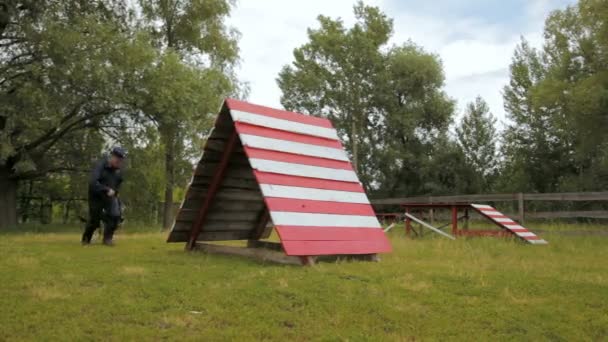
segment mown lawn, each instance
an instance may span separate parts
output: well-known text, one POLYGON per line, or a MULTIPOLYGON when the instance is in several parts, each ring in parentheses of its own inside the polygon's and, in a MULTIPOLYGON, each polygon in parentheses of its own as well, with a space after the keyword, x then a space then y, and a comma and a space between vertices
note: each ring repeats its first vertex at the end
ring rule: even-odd
POLYGON ((391 232, 394 253, 383 256, 381 263, 356 262, 322 263, 309 268, 258 263, 247 259, 183 252, 183 244, 165 244, 165 233, 120 233, 114 248, 100 246, 80 247, 78 232, 0 234, 0 340, 14 341, 31 340, 241 340, 371 340, 375 341, 410 340, 564 340, 608 340, 608 238, 604 236, 567 236, 545 233, 550 246, 529 246, 513 241, 489 238, 452 241, 437 238, 410 240, 402 237, 402 229, 391 232))

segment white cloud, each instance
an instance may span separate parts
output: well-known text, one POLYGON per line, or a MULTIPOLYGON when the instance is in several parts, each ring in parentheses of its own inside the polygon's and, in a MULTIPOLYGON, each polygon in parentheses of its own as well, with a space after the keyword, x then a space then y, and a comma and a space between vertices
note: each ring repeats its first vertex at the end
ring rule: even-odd
MULTIPOLYGON (((530 0, 520 14, 525 18, 526 25, 514 27, 489 23, 481 18, 458 18, 423 15, 409 8, 397 8, 394 0, 374 0, 366 3, 378 6, 394 19, 395 35, 390 43, 399 44, 410 39, 430 52, 437 53, 443 61, 446 75, 446 92, 458 101, 460 110, 478 95, 484 97, 500 120, 505 120, 501 92, 508 79, 508 67, 513 51, 521 36, 525 36, 533 45, 538 46, 542 43, 542 30, 544 19, 556 5, 550 0, 530 0)), ((261 104, 280 107, 280 91, 276 83, 276 78, 281 68, 292 61, 292 50, 306 42, 306 28, 317 27, 316 17, 320 14, 332 17, 340 17, 349 25, 354 21, 352 10, 356 0, 312 0, 308 1, 252 0, 240 0, 229 23, 243 34, 240 42, 242 63, 238 73, 241 79, 250 83, 251 90, 249 101, 261 104)))

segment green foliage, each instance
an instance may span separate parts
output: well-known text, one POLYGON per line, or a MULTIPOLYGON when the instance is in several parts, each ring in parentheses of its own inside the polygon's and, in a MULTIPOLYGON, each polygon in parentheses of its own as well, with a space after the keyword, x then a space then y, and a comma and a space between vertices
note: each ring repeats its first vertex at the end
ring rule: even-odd
POLYGON ((481 97, 477 97, 474 102, 469 103, 466 108, 464 116, 456 130, 457 140, 462 151, 467 165, 473 169, 474 175, 475 189, 471 189, 471 193, 490 193, 492 190, 492 185, 497 175, 499 164, 499 157, 497 153, 497 143, 496 120, 490 112, 487 104, 481 97))
POLYGON ((547 192, 553 191, 596 190, 605 188, 608 184, 608 170, 606 166, 608 120, 606 114, 608 99, 608 41, 605 34, 608 23, 608 5, 605 1, 582 0, 577 4, 551 14, 545 23, 545 43, 541 51, 530 48, 526 41, 522 41, 515 53, 511 67, 511 82, 505 89, 505 107, 513 122, 505 134, 506 175, 515 181, 505 185, 507 189, 547 192))
POLYGON ((431 156, 436 149, 435 143, 444 138, 453 112, 453 103, 441 89, 444 83, 444 75, 438 57, 428 53, 411 42, 395 47, 386 47, 392 33, 392 21, 376 7, 366 6, 360 2, 354 8, 357 21, 353 27, 347 29, 341 21, 319 15, 320 29, 309 29, 309 42, 294 50, 294 63, 282 69, 277 81, 283 93, 281 101, 287 109, 330 118, 337 128, 359 174, 362 181, 368 188, 391 195, 398 193, 402 195, 423 193, 436 190, 424 184, 437 183, 420 170, 426 166, 430 169, 438 166, 431 156))
POLYGON ((155 64, 156 68, 145 77, 145 85, 142 93, 143 101, 142 110, 158 128, 165 155, 165 203, 163 225, 168 228, 172 222, 172 205, 175 200, 173 190, 175 184, 183 184, 192 170, 192 164, 184 162, 194 159, 200 152, 201 141, 210 128, 212 122, 209 114, 215 114, 220 106, 222 98, 237 92, 238 85, 232 69, 238 58, 238 50, 236 44, 237 33, 224 25, 224 20, 230 13, 231 3, 225 0, 139 0, 143 12, 142 25, 149 33, 152 38, 152 42, 159 50, 155 64))

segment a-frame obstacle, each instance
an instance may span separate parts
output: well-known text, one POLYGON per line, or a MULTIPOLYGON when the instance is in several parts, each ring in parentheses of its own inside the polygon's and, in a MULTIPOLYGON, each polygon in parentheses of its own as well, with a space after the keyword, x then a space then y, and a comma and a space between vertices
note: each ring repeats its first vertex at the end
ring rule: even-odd
POLYGON ((329 120, 256 105, 228 98, 224 104, 205 146, 202 157, 195 169, 194 174, 169 236, 167 242, 187 242, 186 248, 190 250, 199 248, 211 252, 242 254, 285 262, 312 263, 316 256, 337 255, 359 256, 374 260, 377 253, 390 252, 391 248, 334 128, 329 120), (272 258, 269 253, 235 247, 210 245, 201 241, 249 240, 249 247, 271 247, 283 251, 280 258, 272 258), (280 245, 259 241, 271 234, 270 221, 274 226, 280 239, 280 245))

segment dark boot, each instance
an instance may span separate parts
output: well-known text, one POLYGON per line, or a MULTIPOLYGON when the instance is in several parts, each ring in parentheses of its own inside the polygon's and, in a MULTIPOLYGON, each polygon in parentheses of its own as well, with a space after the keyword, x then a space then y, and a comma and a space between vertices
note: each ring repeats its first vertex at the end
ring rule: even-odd
POLYGON ((114 232, 116 228, 116 222, 113 220, 107 220, 104 228, 103 237, 103 244, 107 246, 114 246, 113 238, 114 232))

